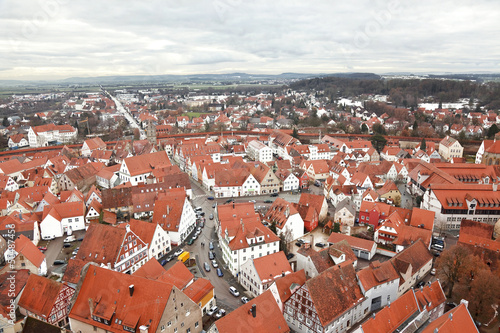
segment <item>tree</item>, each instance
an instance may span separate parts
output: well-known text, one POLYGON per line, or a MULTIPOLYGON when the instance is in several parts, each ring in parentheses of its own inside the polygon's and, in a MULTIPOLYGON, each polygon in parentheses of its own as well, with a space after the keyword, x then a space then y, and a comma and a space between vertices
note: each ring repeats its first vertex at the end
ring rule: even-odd
POLYGON ((340 223, 336 222, 335 222, 333 226, 332 232, 339 233, 340 233, 340 223))
POLYGON ((298 131, 296 127, 293 128, 292 137, 298 139, 299 139, 299 136, 298 131))
POLYGON ((368 133, 369 130, 367 125, 365 124, 367 123, 363 123, 361 127, 361 132, 364 133, 368 133))
POLYGON ((385 127, 381 124, 379 123, 375 123, 374 125, 373 123, 372 129, 374 133, 379 133, 377 134, 385 135, 386 133, 385 127))
POLYGON ((384 136, 378 133, 371 137, 371 141, 373 146, 377 151, 379 153, 382 151, 385 146, 387 142, 387 141, 384 136))
POLYGON ((476 263, 474 258, 465 247, 456 245, 443 252, 436 262, 438 277, 443 281, 444 281, 448 290, 448 297, 452 296, 454 287, 457 282, 467 276, 474 267, 476 263))
POLYGON ((494 274, 487 268, 478 271, 475 275, 470 284, 470 288, 467 299, 469 302, 469 311, 474 318, 480 322, 486 322, 493 317, 495 311, 492 307, 492 305, 497 304, 500 296, 500 278, 494 274))
POLYGON ((426 143, 425 138, 422 138, 421 145, 420 143, 420 148, 422 151, 426 151, 426 143))
POLYGON ((500 130, 496 124, 494 124, 488 129, 487 136, 488 138, 492 139, 500 130))

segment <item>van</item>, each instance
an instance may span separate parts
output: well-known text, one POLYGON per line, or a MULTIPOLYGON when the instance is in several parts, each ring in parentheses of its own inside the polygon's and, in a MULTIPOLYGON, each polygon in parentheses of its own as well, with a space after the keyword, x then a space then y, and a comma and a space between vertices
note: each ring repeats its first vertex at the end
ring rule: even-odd
POLYGON ((72 242, 76 241, 76 237, 73 235, 66 237, 63 242, 66 243, 72 242))

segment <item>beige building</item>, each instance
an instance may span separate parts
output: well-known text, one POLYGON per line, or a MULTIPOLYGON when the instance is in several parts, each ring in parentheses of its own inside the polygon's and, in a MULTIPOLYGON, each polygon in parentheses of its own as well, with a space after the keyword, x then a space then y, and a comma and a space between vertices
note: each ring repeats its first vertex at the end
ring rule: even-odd
POLYGON ((439 144, 439 149, 438 151, 441 156, 444 160, 449 162, 450 161, 454 158, 462 158, 463 156, 463 148, 457 140, 448 136, 446 136, 439 144))

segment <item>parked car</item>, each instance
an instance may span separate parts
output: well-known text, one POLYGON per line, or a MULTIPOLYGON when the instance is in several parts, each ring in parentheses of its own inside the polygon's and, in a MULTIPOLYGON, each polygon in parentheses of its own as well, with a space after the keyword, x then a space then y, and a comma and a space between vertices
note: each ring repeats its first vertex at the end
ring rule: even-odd
POLYGON ((72 253, 73 256, 77 254, 78 250, 76 248, 72 253))
POLYGON ((212 260, 211 263, 212 261, 212 266, 215 268, 219 267, 218 266, 217 262, 215 261, 217 260, 212 260))
POLYGON ((208 310, 207 313, 208 316, 212 316, 213 314, 217 312, 218 308, 217 306, 214 306, 208 310))
POLYGON ((47 247, 41 246, 37 248, 39 249, 39 250, 43 252, 45 252, 47 249, 47 247))
POLYGON ((209 249, 211 250, 215 249, 214 248, 213 242, 210 242, 209 245, 209 249))
POLYGON ((300 242, 296 242, 295 245, 299 247, 303 246, 302 245, 302 243, 300 242))
POLYGON ((214 215, 212 214, 210 214, 209 219, 212 220, 214 219, 214 215))
POLYGON ((208 195, 207 200, 214 200, 214 197, 213 196, 209 196, 208 195))
POLYGON ((196 234, 192 237, 194 238, 188 239, 190 240, 186 243, 189 245, 192 245, 194 242, 196 235, 196 234))
POLYGON ((432 268, 430 272, 430 274, 434 276, 435 274, 436 276, 436 268, 432 268))
POLYGON ((53 264, 56 265, 63 265, 67 263, 63 260, 54 260, 53 264))
POLYGON ((215 202, 213 205, 212 203, 212 208, 215 208, 216 206, 215 202))
POLYGON ((290 254, 286 254, 288 255, 286 256, 288 260, 292 259, 294 256, 294 254, 292 253, 288 253, 290 254))
POLYGON ((421 281, 416 284, 416 288, 419 288, 425 286, 426 282, 425 281, 421 281))
POLYGON ((202 211, 202 207, 197 207, 193 210, 196 212, 201 212, 202 211))
POLYGON ((83 241, 83 239, 85 238, 81 237, 76 240, 78 241, 83 241))
POLYGON ((219 268, 216 269, 216 270, 218 277, 223 277, 224 275, 221 269, 219 268))
POLYGON ((314 245, 317 247, 318 247, 322 248, 326 246, 324 243, 319 242, 314 245))
POLYGON ((63 242, 67 243, 76 241, 76 237, 73 235, 66 237, 63 242))
POLYGON ((224 309, 220 309, 216 314, 215 316, 216 318, 220 318, 224 316, 225 316, 226 312, 224 309))
POLYGON ((167 257, 166 260, 167 262, 171 261, 174 257, 175 256, 171 255, 167 257))
POLYGON ((235 287, 231 286, 229 288, 230 293, 234 296, 236 297, 240 297, 238 296, 240 295, 238 291, 235 287))
POLYGON ((205 214, 206 213, 202 211, 202 212, 197 213, 201 216, 204 216, 205 214))
POLYGON ((251 200, 248 202, 252 203, 256 203, 256 200, 251 200))
POLYGON ((233 199, 229 199, 225 201, 226 204, 234 202, 233 201, 233 199))
POLYGON ((244 305, 245 304, 249 302, 249 300, 246 296, 242 296, 244 297, 241 297, 241 301, 244 305))
POLYGON ((204 269, 207 271, 205 272, 210 272, 211 269, 209 264, 206 262, 204 264, 204 269))
POLYGON ((271 200, 265 200, 264 203, 273 203, 273 201, 271 200))
POLYGON ((215 253, 213 251, 209 251, 209 258, 210 260, 214 260, 215 258, 215 253))
POLYGON ((277 197, 280 195, 277 193, 273 193, 269 196, 273 197, 277 197))
POLYGON ((71 243, 64 243, 63 246, 64 248, 68 248, 72 246, 71 243))
POLYGON ((185 251, 181 248, 178 249, 178 250, 174 252, 174 256, 178 256, 185 251))
POLYGON ((162 266, 165 266, 167 262, 167 260, 162 260, 161 263, 162 266))

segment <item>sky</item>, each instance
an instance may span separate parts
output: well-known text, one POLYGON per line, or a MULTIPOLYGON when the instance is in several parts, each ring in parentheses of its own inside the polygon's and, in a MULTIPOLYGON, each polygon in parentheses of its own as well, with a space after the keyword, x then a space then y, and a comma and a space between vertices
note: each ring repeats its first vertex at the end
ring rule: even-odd
POLYGON ((278 74, 286 72, 310 73, 369 72, 381 74, 395 72, 430 73, 465 73, 500 72, 500 0, 463 1, 459 0, 361 0, 339 1, 250 0, 129 1, 125 0, 0 0, 0 80, 26 80, 118 75, 142 75, 224 73, 242 72, 260 74, 278 74))

